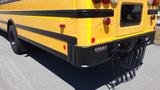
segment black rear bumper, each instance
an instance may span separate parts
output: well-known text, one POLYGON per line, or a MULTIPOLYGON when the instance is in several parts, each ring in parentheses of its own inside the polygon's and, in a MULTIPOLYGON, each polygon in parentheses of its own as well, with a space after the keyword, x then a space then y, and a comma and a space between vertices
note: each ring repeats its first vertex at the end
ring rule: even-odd
POLYGON ((99 45, 88 47, 84 48, 86 47, 81 47, 73 46, 73 47, 70 51, 70 52, 72 56, 71 60, 73 65, 80 67, 91 67, 105 62, 109 60, 110 60, 111 56, 112 56, 113 52, 112 52, 116 45, 120 44, 128 42, 140 43, 144 45, 149 45, 154 43, 155 33, 156 32, 149 32, 151 33, 147 33, 140 35, 136 36, 125 39, 119 40, 112 42, 99 45))

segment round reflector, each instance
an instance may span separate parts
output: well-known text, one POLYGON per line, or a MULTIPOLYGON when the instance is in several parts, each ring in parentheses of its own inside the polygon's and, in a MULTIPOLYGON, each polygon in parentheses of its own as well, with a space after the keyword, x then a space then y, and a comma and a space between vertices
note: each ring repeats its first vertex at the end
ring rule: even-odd
POLYGON ((109 18, 104 18, 103 22, 105 23, 103 24, 109 25, 111 23, 111 19, 109 18))
POLYGON ((67 49, 66 45, 63 45, 63 49, 66 50, 67 49))
POLYGON ((59 27, 61 28, 65 28, 67 26, 64 24, 60 24, 59 27))
POLYGON ((95 38, 93 37, 92 36, 91 43, 95 43, 95 38))

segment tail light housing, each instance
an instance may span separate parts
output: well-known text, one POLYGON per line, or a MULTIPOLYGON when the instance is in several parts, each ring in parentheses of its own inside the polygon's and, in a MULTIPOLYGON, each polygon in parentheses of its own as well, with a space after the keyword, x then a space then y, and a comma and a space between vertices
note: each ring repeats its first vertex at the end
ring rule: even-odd
POLYGON ((104 4, 109 4, 111 2, 113 4, 117 4, 118 2, 118 0, 93 0, 91 1, 95 4, 98 4, 102 2, 104 4))

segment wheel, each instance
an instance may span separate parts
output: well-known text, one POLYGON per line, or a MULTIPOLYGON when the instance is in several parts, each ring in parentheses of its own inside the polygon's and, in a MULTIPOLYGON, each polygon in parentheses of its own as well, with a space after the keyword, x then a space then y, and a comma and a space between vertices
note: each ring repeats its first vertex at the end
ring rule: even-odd
POLYGON ((10 43, 10 44, 12 48, 12 50, 15 52, 13 53, 20 54, 24 54, 26 52, 26 48, 24 47, 23 43, 18 37, 17 32, 16 34, 16 29, 14 25, 13 25, 9 26, 8 34, 9 36, 8 35, 10 43))

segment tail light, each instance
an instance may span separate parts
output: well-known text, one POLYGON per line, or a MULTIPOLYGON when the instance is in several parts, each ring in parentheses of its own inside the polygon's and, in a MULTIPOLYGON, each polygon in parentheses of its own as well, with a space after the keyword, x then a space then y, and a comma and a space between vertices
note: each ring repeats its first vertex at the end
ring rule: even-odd
POLYGON ((151 5, 156 5, 160 4, 160 0, 148 0, 148 4, 151 5))
POLYGON ((153 0, 153 5, 158 5, 160 2, 160 0, 153 0))
POLYGON ((110 2, 110 0, 102 0, 102 3, 105 4, 109 4, 110 2))
POLYGON ((117 4, 118 2, 118 0, 93 0, 91 1, 95 4, 101 3, 102 2, 104 4, 109 4, 111 2, 113 4, 117 4))

